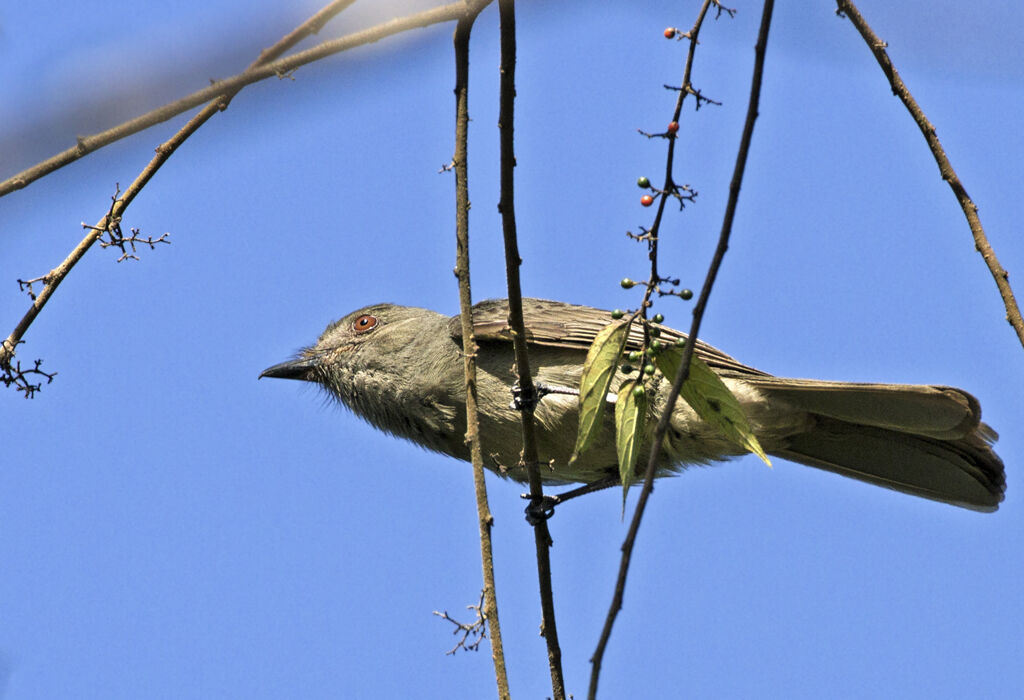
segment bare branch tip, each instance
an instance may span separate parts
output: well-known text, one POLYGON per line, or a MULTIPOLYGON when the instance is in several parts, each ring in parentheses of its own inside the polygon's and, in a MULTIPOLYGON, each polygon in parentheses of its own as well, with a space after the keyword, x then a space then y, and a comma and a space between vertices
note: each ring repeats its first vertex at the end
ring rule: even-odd
POLYGON ((33 368, 23 369, 19 360, 12 362, 14 352, 9 341, 5 339, 4 344, 5 356, 0 364, 0 379, 6 387, 15 386, 16 391, 22 392, 26 399, 34 398, 36 393, 40 391, 42 386, 42 380, 34 383, 29 380, 29 375, 46 378, 46 384, 51 384, 57 372, 49 373, 41 370, 42 359, 35 359, 33 368))
POLYGON ((454 627, 452 634, 457 635, 461 632, 461 636, 454 647, 447 651, 445 655, 454 655, 460 648, 469 651, 478 651, 481 643, 487 636, 487 618, 483 611, 485 594, 481 590, 480 601, 475 605, 466 605, 467 609, 475 612, 476 617, 473 621, 466 623, 460 622, 451 617, 447 611, 441 613, 433 610, 434 615, 452 623, 454 627))

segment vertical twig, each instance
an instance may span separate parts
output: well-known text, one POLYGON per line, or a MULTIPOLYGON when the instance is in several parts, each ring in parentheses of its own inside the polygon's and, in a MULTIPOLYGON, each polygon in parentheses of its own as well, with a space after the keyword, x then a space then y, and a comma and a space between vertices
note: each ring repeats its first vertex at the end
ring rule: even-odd
POLYGON ((595 699, 603 655, 616 617, 621 608, 627 574, 636 537, 647 501, 652 490, 659 455, 680 390, 688 375, 691 358, 708 299, 728 244, 755 121, 757 116, 765 54, 774 1, 765 0, 758 37, 755 47, 755 60, 747 115, 730 186, 730 192, 717 246, 698 301, 693 312, 693 318, 680 369, 667 398, 665 409, 657 425, 645 475, 644 484, 622 550, 622 557, 613 600, 596 650, 592 660, 592 669, 588 698, 595 699))
POLYGON ((837 14, 844 15, 849 18, 867 44, 889 81, 892 91, 906 106, 926 140, 939 168, 941 177, 949 184, 962 209, 970 227, 976 248, 981 255, 996 284, 1006 309, 1006 319, 1017 333, 1019 341, 1024 345, 1024 322, 1008 279, 1008 272, 1003 268, 989 242, 982 226, 976 205, 971 200, 947 156, 937 136, 936 131, 897 72, 885 49, 887 44, 874 33, 851 0, 837 0, 837 14))
POLYGON ((469 41, 471 29, 477 16, 489 0, 467 3, 466 13, 457 23, 454 35, 456 78, 455 90, 456 102, 456 120, 455 149, 453 159, 456 183, 456 221, 457 253, 455 273, 458 278, 465 378, 467 422, 466 439, 470 449, 478 514, 484 587, 483 614, 490 628, 491 646, 499 697, 505 699, 510 698, 498 613, 494 575, 491 530, 494 521, 488 503, 479 430, 476 373, 476 346, 472 317, 472 301, 469 260, 469 211, 467 147, 468 133, 469 41))
MULTIPOLYGON (((688 94, 695 94, 692 85, 691 76, 698 39, 705 18, 713 0, 704 0, 700 8, 693 28, 688 32, 689 44, 682 82, 679 90, 671 121, 678 123, 681 116, 683 104, 688 94)), ((670 198, 666 195, 659 198, 657 211, 650 230, 651 238, 651 247, 650 252, 651 270, 649 280, 640 309, 641 316, 646 319, 647 310, 652 293, 660 279, 658 267, 659 234, 665 208, 670 198)), ((675 149, 678 140, 674 134, 669 136, 663 191, 667 193, 677 191, 673 176, 675 149)), ((698 97, 698 109, 701 104, 698 97)))
MULTIPOLYGON (((522 296, 519 272, 521 261, 518 249, 514 202, 514 117, 516 44, 514 0, 498 0, 501 35, 500 92, 500 111, 499 115, 501 192, 499 206, 502 219, 508 294, 508 321, 512 334, 522 409, 523 462, 527 470, 531 498, 536 501, 543 497, 543 492, 539 469, 534 420, 536 394, 531 375, 522 309, 522 296)), ((557 630, 551 578, 550 548, 551 540, 546 520, 539 519, 534 529, 544 637, 547 646, 553 696, 554 700, 564 700, 565 692, 557 630)))

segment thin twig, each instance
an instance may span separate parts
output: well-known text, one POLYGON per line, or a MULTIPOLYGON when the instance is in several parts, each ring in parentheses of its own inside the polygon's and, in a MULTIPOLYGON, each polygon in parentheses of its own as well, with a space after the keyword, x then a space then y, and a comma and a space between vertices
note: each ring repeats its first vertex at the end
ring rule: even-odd
POLYGON ((837 14, 848 17, 867 44, 888 79, 893 93, 903 102, 921 131, 937 163, 942 179, 948 183, 965 215, 974 239, 976 249, 980 253, 996 284, 1006 309, 1006 319, 1017 333, 1019 341, 1024 345, 1024 321, 1008 279, 1008 272, 1003 268, 989 242, 980 221, 977 207, 970 198, 947 156, 939 140, 935 129, 899 75, 886 51, 887 44, 874 33, 851 0, 837 0, 837 14))
MULTIPOLYGON (((592 700, 596 697, 597 687, 602 659, 616 616, 621 608, 627 574, 636 537, 646 504, 652 490, 660 451, 671 420, 672 412, 682 386, 688 376, 690 363, 703 316, 712 287, 727 249, 755 121, 757 116, 766 47, 774 1, 765 0, 758 37, 755 47, 755 60, 747 115, 730 186, 730 192, 717 245, 698 301, 693 312, 693 318, 680 369, 667 398, 666 405, 655 431, 642 489, 622 550, 622 557, 613 600, 595 653, 591 660, 593 664, 588 695, 592 700)), ((697 39, 694 31, 690 41, 697 39)))
MULTIPOLYGON (((508 321, 512 335, 522 410, 522 426, 523 448, 521 459, 527 470, 532 502, 537 502, 543 497, 534 420, 536 392, 531 376, 522 306, 522 295, 519 268, 522 262, 518 248, 514 201, 514 120, 516 41, 514 0, 499 0, 501 43, 500 86, 500 106, 499 115, 501 192, 498 208, 502 218, 508 297, 508 321)), ((543 623, 542 628, 547 647, 553 695, 554 700, 564 700, 565 694, 560 648, 557 631, 551 576, 550 548, 551 539, 546 520, 540 517, 534 524, 535 544, 543 623)))
POLYGON ((17 391, 22 392, 25 398, 33 398, 35 393, 41 391, 42 381, 34 383, 28 378, 33 374, 36 378, 45 377, 48 385, 58 373, 41 371, 42 359, 35 359, 33 368, 22 368, 20 361, 11 362, 0 368, 0 381, 6 386, 14 385, 17 391))
POLYGON ((462 634, 454 646, 445 655, 454 655, 460 648, 467 651, 478 651, 481 643, 487 636, 487 620, 482 611, 485 598, 484 592, 481 590, 480 601, 475 605, 467 605, 467 609, 475 612, 476 616, 472 622, 464 623, 452 618, 447 611, 442 612, 434 611, 434 615, 450 622, 454 626, 453 635, 462 634))
MULTIPOLYGON (((268 78, 288 75, 301 66, 356 47, 375 42, 398 33, 460 18, 465 13, 465 3, 460 1, 404 17, 394 19, 364 30, 324 42, 308 49, 268 63, 262 63, 230 78, 213 82, 210 86, 100 133, 79 138, 76 145, 9 178, 0 183, 0 197, 25 187, 33 181, 71 163, 89 153, 209 101, 236 94, 242 87, 268 78)), ((347 7, 348 1, 338 3, 347 7)))
MULTIPOLYGON (((636 532, 639 526, 639 518, 646 503, 646 496, 642 493, 632 520, 630 529, 622 548, 623 553, 613 598, 596 648, 591 660, 592 665, 588 697, 595 698, 604 655, 617 614, 621 607, 627 573, 636 532)), ((668 198, 664 193, 675 187, 673 175, 676 139, 674 134, 660 134, 669 139, 666 160, 665 183, 653 224, 644 234, 650 248, 651 272, 639 311, 640 318, 646 319, 652 291, 660 282, 658 267, 658 236, 668 198)), ((692 29, 683 35, 690 41, 684 68, 682 83, 677 93, 677 100, 674 108, 672 120, 678 123, 686 95, 691 93, 691 75, 699 33, 713 0, 704 0, 692 29)), ((674 402, 666 406, 664 415, 670 415, 674 402)), ((656 449, 660 449, 660 442, 656 442, 656 449)))
POLYGON ((491 0, 477 0, 463 5, 463 16, 457 24, 454 37, 456 80, 455 84, 456 110, 455 146, 453 159, 456 184, 456 263, 455 272, 458 279, 466 393, 466 410, 467 426, 465 438, 470 450, 478 514, 484 594, 483 613, 490 628, 492 656, 499 698, 510 698, 498 613, 494 573, 491 531, 494 521, 488 503, 479 430, 476 360, 477 347, 473 327, 469 256, 469 235, 468 152, 468 132, 469 42, 471 29, 477 15, 491 0))

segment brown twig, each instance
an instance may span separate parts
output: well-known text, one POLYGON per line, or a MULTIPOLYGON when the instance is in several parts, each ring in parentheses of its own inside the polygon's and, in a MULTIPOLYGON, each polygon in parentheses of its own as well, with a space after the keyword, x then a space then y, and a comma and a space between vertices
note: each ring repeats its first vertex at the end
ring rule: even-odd
MULTIPOLYGON (((116 247, 120 249, 122 254, 117 260, 118 264, 128 259, 140 260, 136 253, 138 245, 148 245, 152 251, 158 243, 170 244, 169 233, 165 233, 154 239, 151 235, 143 238, 138 228, 130 228, 131 236, 125 236, 121 227, 121 219, 113 215, 114 208, 117 204, 120 190, 118 185, 114 194, 111 198, 111 205, 105 218, 107 227, 103 229, 82 222, 81 226, 87 230, 99 232, 97 240, 101 248, 116 247), (110 237, 106 241, 103 237, 104 233, 110 237)), ((29 293, 32 299, 36 298, 29 282, 29 293)), ((45 286, 46 282, 45 275, 42 279, 45 286)))
MULTIPOLYGON (((279 52, 275 51, 277 45, 264 51, 257 63, 245 71, 229 78, 213 82, 210 86, 100 133, 79 138, 76 145, 9 178, 0 183, 0 197, 25 187, 33 181, 71 163, 89 153, 212 100, 226 107, 227 100, 245 86, 272 77, 287 76, 301 66, 356 47, 375 42, 398 33, 460 18, 465 12, 465 2, 454 2, 443 6, 379 24, 373 27, 322 43, 308 49, 271 62, 263 62, 263 55, 278 55, 302 38, 293 32, 281 41, 290 40, 291 44, 279 52)), ((310 31, 319 29, 325 20, 322 10, 303 25, 311 24, 310 31)), ((328 6, 340 5, 339 12, 353 0, 343 0, 328 6)))
POLYGON ((483 614, 490 626, 492 655, 499 697, 505 699, 510 698, 498 613, 494 573, 491 531, 494 521, 488 503, 479 430, 477 385, 476 380, 476 353, 478 349, 473 328, 469 254, 468 134, 469 41, 471 30, 477 15, 491 0, 477 0, 465 3, 463 17, 458 21, 454 35, 456 81, 455 85, 456 107, 455 149, 453 158, 456 186, 456 261, 455 274, 458 279, 466 393, 466 441, 470 450, 478 515, 483 577, 483 614))
MULTIPOLYGON (((514 120, 516 41, 514 0, 499 0, 501 44, 499 117, 501 192, 498 208, 502 219, 508 298, 508 322, 512 333, 521 409, 523 448, 521 460, 527 471, 532 503, 539 502, 543 497, 534 420, 534 414, 537 398, 531 375, 522 307, 522 295, 519 268, 522 262, 518 249, 514 199, 514 168, 516 164, 514 146, 514 120)), ((560 648, 557 631, 551 575, 550 549, 551 539, 546 520, 542 517, 534 522, 535 545, 543 623, 542 628, 547 647, 553 699, 564 700, 565 694, 560 648)))
MULTIPOLYGON (((667 398, 665 408, 656 427, 644 479, 644 484, 625 540, 622 546, 622 556, 613 599, 592 662, 592 668, 588 697, 592 700, 596 697, 597 687, 603 655, 616 617, 621 608, 626 580, 636 537, 646 504, 652 490, 659 455, 680 390, 688 375, 693 351, 709 296, 728 245, 732 224, 758 109, 765 53, 773 8, 774 0, 765 0, 758 37, 755 47, 755 60, 747 115, 730 186, 730 191, 718 242, 699 298, 693 312, 693 318, 680 369, 667 398)), ((687 72, 692 58, 692 48, 699 30, 699 23, 691 32, 691 53, 688 57, 687 72)), ((698 22, 701 21, 710 3, 706 1, 702 7, 698 22)))
POLYGON ((853 2, 849 0, 837 0, 837 14, 848 17, 867 44, 887 78, 893 92, 905 105, 922 133, 937 163, 942 179, 948 183, 965 215, 974 239, 976 249, 980 253, 996 284, 1006 309, 1006 319, 1017 333, 1019 341, 1024 345, 1024 322, 1008 279, 1008 272, 1003 268, 989 242, 980 221, 977 207, 970 198, 947 156, 937 136, 935 128, 927 118, 898 73, 886 51, 887 44, 876 36, 853 2))

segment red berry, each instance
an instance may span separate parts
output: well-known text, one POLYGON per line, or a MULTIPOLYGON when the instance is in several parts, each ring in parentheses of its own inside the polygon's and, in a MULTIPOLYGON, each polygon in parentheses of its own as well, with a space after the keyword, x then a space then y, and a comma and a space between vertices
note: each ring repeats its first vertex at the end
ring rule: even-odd
POLYGON ((654 197, 648 194, 641 197, 641 204, 646 207, 650 206, 654 201, 654 197))
POLYGON ((664 30, 664 34, 665 38, 669 39, 673 39, 676 33, 676 29, 673 27, 669 27, 664 30))
POLYGON ((679 126, 678 122, 674 121, 668 124, 667 128, 667 132, 671 134, 675 134, 679 130, 679 126))

